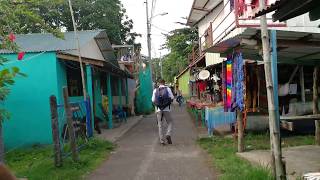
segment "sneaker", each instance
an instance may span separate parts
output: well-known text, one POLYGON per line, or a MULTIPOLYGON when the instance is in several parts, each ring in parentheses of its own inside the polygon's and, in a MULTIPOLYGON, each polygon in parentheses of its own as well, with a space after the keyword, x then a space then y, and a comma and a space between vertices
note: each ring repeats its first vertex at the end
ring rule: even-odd
POLYGON ((160 143, 161 146, 165 146, 165 143, 163 142, 160 143))
POLYGON ((172 144, 171 136, 167 135, 166 137, 168 144, 172 144))

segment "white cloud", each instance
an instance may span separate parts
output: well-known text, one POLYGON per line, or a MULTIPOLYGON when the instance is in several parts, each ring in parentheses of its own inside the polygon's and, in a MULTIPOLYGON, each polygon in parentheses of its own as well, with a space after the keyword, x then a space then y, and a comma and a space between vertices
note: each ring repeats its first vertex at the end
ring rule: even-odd
MULTIPOLYGON (((160 53, 159 49, 161 45, 165 43, 165 36, 161 33, 166 33, 177 28, 180 28, 184 26, 174 23, 177 22, 186 22, 186 20, 180 17, 188 17, 192 4, 193 0, 157 0, 154 15, 166 12, 169 14, 165 16, 158 16, 154 18, 152 24, 157 27, 152 27, 152 57, 159 57, 160 53)), ((147 45, 146 34, 147 36, 146 27, 146 15, 145 0, 121 0, 122 4, 123 4, 127 11, 128 16, 133 20, 134 24, 133 31, 142 34, 142 38, 139 38, 136 40, 142 44, 142 54, 147 54, 147 45)), ((164 54, 168 52, 164 49, 161 53, 164 54)), ((150 8, 152 0, 148 1, 150 8)))

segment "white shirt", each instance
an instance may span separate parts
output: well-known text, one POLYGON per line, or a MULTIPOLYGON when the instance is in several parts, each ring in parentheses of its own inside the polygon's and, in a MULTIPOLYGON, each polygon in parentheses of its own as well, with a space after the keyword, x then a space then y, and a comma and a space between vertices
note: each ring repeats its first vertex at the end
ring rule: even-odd
MULTIPOLYGON (((166 86, 162 85, 159 85, 159 88, 166 87, 168 92, 169 97, 173 100, 174 100, 174 97, 172 92, 170 88, 166 86)), ((155 100, 156 92, 157 88, 153 90, 152 101, 154 104, 155 100)), ((167 107, 162 111, 170 111, 170 109, 171 108, 167 107)), ((156 107, 156 112, 160 112, 160 109, 156 107)))

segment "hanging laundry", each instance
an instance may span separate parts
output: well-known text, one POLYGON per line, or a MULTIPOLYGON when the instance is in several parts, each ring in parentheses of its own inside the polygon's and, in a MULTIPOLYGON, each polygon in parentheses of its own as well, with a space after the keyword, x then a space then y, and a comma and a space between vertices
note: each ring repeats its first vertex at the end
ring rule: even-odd
POLYGON ((207 84, 205 81, 199 81, 198 84, 198 88, 200 92, 202 92, 206 90, 207 84))

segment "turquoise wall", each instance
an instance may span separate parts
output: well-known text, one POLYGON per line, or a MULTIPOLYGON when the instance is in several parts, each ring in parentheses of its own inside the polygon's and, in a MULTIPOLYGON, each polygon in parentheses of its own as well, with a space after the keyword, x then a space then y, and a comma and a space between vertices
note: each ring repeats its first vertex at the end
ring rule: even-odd
POLYGON ((151 68, 149 63, 145 64, 147 65, 145 69, 144 70, 142 69, 140 70, 139 75, 140 86, 137 93, 136 102, 136 110, 138 114, 147 114, 153 112, 154 110, 151 99, 153 90, 152 87, 152 83, 151 68))
MULTIPOLYGON (((17 54, 3 55, 10 61, 4 65, 7 67, 17 66, 21 72, 25 73, 28 77, 19 77, 15 78, 15 83, 11 88, 10 94, 4 104, 4 108, 9 111, 11 116, 9 120, 4 121, 4 140, 6 149, 34 144, 47 144, 52 142, 49 99, 50 95, 55 95, 61 98, 61 94, 58 90, 58 83, 61 85, 67 82, 62 78, 64 77, 58 78, 57 74, 62 73, 63 69, 57 61, 55 52, 47 52, 42 54, 36 53, 27 53, 22 61, 17 61, 17 54)), ((62 102, 59 99, 58 102, 62 102)))
MULTIPOLYGON (((57 60, 55 52, 48 52, 44 53, 27 53, 22 61, 17 61, 17 55, 15 54, 1 55, 9 60, 5 65, 5 67, 10 67, 15 66, 19 68, 21 72, 26 74, 28 77, 17 77, 15 80, 16 83, 12 86, 10 94, 4 104, 4 108, 11 114, 10 119, 5 121, 3 125, 4 129, 4 140, 6 149, 20 147, 37 144, 48 144, 52 143, 52 136, 50 112, 49 97, 52 95, 56 95, 58 104, 63 104, 63 94, 62 87, 67 86, 66 67, 64 61, 57 60)), ((104 118, 99 103, 102 103, 100 75, 97 73, 93 78, 96 111, 96 115, 102 119, 104 118)), ((60 135, 65 121, 63 108, 58 108, 60 135)), ((78 97, 70 97, 70 102, 76 102, 83 101, 83 96, 78 97)), ((81 106, 82 111, 85 113, 85 107, 81 106)))

